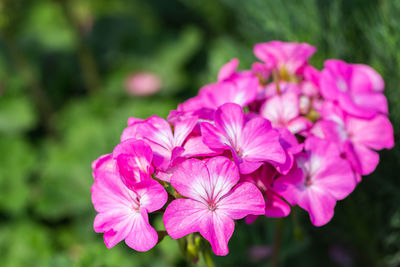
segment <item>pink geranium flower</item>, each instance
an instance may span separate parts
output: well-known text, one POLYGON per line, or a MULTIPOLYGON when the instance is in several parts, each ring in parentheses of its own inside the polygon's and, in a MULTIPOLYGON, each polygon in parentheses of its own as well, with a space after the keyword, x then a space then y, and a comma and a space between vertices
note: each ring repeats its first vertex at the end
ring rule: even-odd
POLYGON ((256 186, 250 183, 241 183, 237 185, 239 178, 239 174, 236 165, 225 157, 216 157, 203 161, 196 159, 189 159, 182 163, 176 170, 171 179, 171 184, 184 198, 172 201, 166 210, 163 218, 165 227, 168 233, 172 238, 177 239, 194 232, 199 232, 205 239, 209 241, 215 254, 218 255, 226 255, 228 252, 228 242, 234 231, 234 220, 240 219, 250 214, 258 215, 264 214, 265 204, 261 193, 256 186))
POLYGON ((272 41, 267 43, 259 43, 254 46, 254 53, 256 57, 267 64, 272 69, 276 69, 280 74, 281 78, 286 78, 285 76, 289 75, 289 76, 301 73, 302 69, 306 64, 308 59, 315 53, 316 49, 308 44, 304 43, 295 43, 276 41, 272 41))
POLYGON ((274 189, 293 205, 297 204, 309 213, 312 223, 316 226, 321 226, 329 222, 333 216, 336 201, 343 199, 353 191, 356 185, 356 178, 349 163, 344 159, 340 157, 340 152, 334 143, 314 137, 306 139, 305 146, 306 153, 300 154, 296 157, 297 167, 287 175, 277 178, 274 184, 274 189))
POLYGON ((368 175, 374 171, 379 162, 379 154, 373 150, 391 149, 394 145, 394 141, 393 128, 388 118, 383 115, 377 115, 370 119, 357 118, 343 113, 337 106, 331 103, 325 103, 322 112, 324 119, 317 122, 311 131, 315 135, 328 140, 335 142, 349 161, 356 172, 361 175, 368 175))
POLYGON ((157 116, 153 116, 145 120, 131 120, 131 124, 124 131, 121 137, 121 141, 133 138, 141 139, 148 144, 153 152, 153 164, 156 168, 156 177, 165 181, 169 181, 171 175, 174 167, 180 162, 186 158, 196 156, 210 156, 218 154, 211 150, 202 142, 202 138, 199 136, 192 136, 190 135, 198 122, 198 118, 194 116, 183 116, 182 119, 175 119, 173 127, 165 120, 157 116))
POLYGON ((130 247, 138 251, 147 251, 156 245, 158 238, 157 232, 149 223, 148 218, 148 214, 161 208, 167 202, 167 194, 163 187, 157 182, 151 179, 146 180, 146 185, 134 190, 130 190, 121 180, 117 162, 110 154, 101 157, 92 164, 93 170, 93 176, 95 181, 91 189, 93 205, 98 213, 94 221, 94 230, 99 233, 104 233, 104 242, 109 249, 123 240, 130 247))
POLYGON ((260 115, 269 120, 273 127, 279 127, 286 128, 290 131, 295 134, 310 128, 312 124, 309 120, 304 117, 300 116, 299 96, 292 92, 286 92, 286 93, 278 95, 273 96, 265 101, 260 110, 260 115))
POLYGON ((354 116, 367 118, 371 118, 378 113, 388 114, 388 106, 386 98, 383 94, 384 84, 383 80, 379 74, 369 66, 361 64, 349 64, 340 60, 332 60, 334 59, 325 61, 325 69, 321 70, 320 83, 320 87, 323 97, 329 100, 337 101, 340 107, 346 112, 354 116))
POLYGON ((271 127, 271 123, 267 120, 258 116, 246 122, 242 108, 238 104, 228 103, 219 107, 215 114, 215 125, 207 122, 201 123, 201 130, 204 143, 211 149, 218 151, 230 150, 233 156, 235 162, 239 167, 241 173, 246 174, 253 172, 265 162, 270 162, 280 164, 284 163, 286 159, 285 152, 279 141, 279 133, 271 127))
POLYGON ((143 121, 137 121, 125 129, 121 137, 121 141, 132 138, 142 139, 149 144, 154 154, 153 164, 158 168, 164 170, 168 168, 174 159, 182 154, 184 150, 183 146, 186 139, 197 123, 198 119, 195 117, 186 118, 185 120, 177 122, 174 126, 174 130, 172 130, 170 124, 165 120, 157 116, 153 116, 143 121))

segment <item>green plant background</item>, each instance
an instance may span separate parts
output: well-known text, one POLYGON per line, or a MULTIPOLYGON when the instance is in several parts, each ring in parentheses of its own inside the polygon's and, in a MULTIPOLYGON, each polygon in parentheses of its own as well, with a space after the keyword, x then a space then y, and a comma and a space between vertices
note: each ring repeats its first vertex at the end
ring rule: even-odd
MULTIPOLYGON (((255 59, 251 51, 254 43, 275 40, 308 42, 319 49, 310 61, 320 69, 326 58, 338 58, 353 62, 369 64, 384 76, 390 107, 390 118, 394 125, 397 141, 400 124, 400 0, 342 0, 334 1, 312 0, 253 0, 249 1, 229 0, 148 0, 1 0, 0 6, 0 266, 187 266, 175 241, 167 237, 154 249, 145 253, 135 252, 122 243, 110 250, 105 247, 100 234, 93 233, 92 225, 95 214, 90 200, 91 162, 102 154, 109 153, 116 144, 129 116, 144 118, 153 114, 164 116, 180 102, 196 93, 201 86, 216 79, 218 69, 232 57, 240 58, 240 68, 248 68, 255 59), (124 91, 123 83, 129 73, 142 70, 151 71, 163 78, 163 89, 152 97, 131 97, 124 91)), ((400 266, 400 151, 398 145, 393 150, 381 152, 381 163, 373 174, 365 178, 352 195, 338 203, 333 221, 320 229, 313 227, 304 211, 294 210, 295 215, 285 219, 280 261, 281 266, 400 266)), ((250 227, 239 221, 229 245, 231 253, 226 257, 215 257, 218 266, 265 266, 269 264, 269 257, 256 258, 250 253, 255 249, 268 250, 272 244, 275 219, 262 218, 250 227)), ((150 218, 158 228, 162 228, 161 217, 150 218)))

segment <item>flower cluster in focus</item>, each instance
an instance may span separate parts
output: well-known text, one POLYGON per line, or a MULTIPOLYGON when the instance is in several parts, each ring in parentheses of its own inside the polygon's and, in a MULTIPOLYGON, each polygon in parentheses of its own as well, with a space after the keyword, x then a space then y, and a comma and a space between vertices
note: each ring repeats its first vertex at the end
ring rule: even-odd
POLYGON ((364 175, 372 174, 379 162, 378 150, 393 148, 393 129, 388 117, 388 107, 387 100, 383 93, 384 83, 380 75, 371 67, 361 64, 350 64, 340 60, 332 59, 325 61, 323 70, 318 70, 307 62, 317 49, 307 44, 274 41, 255 45, 254 52, 259 61, 254 63, 250 70, 238 70, 238 59, 233 59, 219 70, 217 82, 206 85, 200 89, 198 95, 181 104, 165 119, 155 116, 145 119, 129 118, 127 127, 121 135, 121 141, 111 154, 102 156, 93 163, 92 201, 98 214, 94 222, 94 230, 104 234, 104 241, 109 248, 123 240, 132 248, 139 251, 147 251, 157 244, 160 235, 149 222, 149 214, 157 211, 162 213, 166 233, 175 240, 197 232, 211 244, 213 252, 218 255, 226 255, 228 251, 228 242, 234 231, 235 225, 234 220, 245 219, 248 224, 254 222, 258 216, 284 217, 289 215, 293 206, 297 205, 308 212, 311 222, 316 226, 325 225, 333 218, 336 202, 345 198, 353 191, 364 175))

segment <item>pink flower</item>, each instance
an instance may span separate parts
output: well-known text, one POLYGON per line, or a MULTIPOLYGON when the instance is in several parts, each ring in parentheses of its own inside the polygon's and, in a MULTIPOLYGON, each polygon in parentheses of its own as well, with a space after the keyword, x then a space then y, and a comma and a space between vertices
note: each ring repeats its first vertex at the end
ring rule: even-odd
POLYGON ((323 97, 329 100, 335 100, 344 111, 354 116, 367 118, 371 118, 378 113, 388 114, 388 105, 385 97, 382 93, 384 88, 384 82, 379 74, 369 66, 360 64, 349 64, 339 60, 327 60, 325 63, 325 69, 322 70, 320 78, 320 87, 323 97))
POLYGON ((167 193, 161 185, 152 179, 148 179, 145 186, 135 190, 131 190, 121 181, 116 159, 115 161, 110 154, 101 157, 92 164, 93 170, 93 176, 95 181, 91 189, 93 205, 98 213, 94 221, 94 230, 99 233, 104 233, 104 241, 107 247, 110 248, 125 239, 125 243, 130 247, 138 251, 147 251, 156 245, 158 238, 157 233, 153 227, 149 224, 148 218, 148 214, 161 208, 167 202, 167 193))
POLYGON ((280 164, 284 163, 286 159, 285 152, 279 141, 279 133, 271 127, 271 123, 267 120, 259 116, 251 119, 246 122, 244 116, 243 110, 239 105, 231 103, 227 103, 218 108, 215 114, 215 126, 207 122, 201 123, 201 130, 204 143, 211 149, 218 151, 230 150, 233 156, 235 162, 239 167, 241 174, 247 174, 253 172, 265 162, 270 162, 280 164))
POLYGON ((215 254, 218 255, 224 255, 228 254, 228 242, 234 231, 234 220, 240 219, 250 214, 258 215, 264 214, 265 204, 261 193, 256 186, 250 183, 241 183, 236 185, 239 180, 239 174, 236 165, 225 157, 216 157, 203 161, 196 159, 190 159, 183 162, 176 170, 171 179, 171 185, 186 199, 179 199, 172 201, 166 210, 163 219, 165 227, 168 233, 172 238, 177 239, 194 232, 199 232, 205 239, 209 241, 215 254))
MULTIPOLYGON (((308 44, 304 43, 293 43, 276 41, 272 41, 267 43, 259 43, 254 46, 254 53, 256 57, 267 64, 272 68, 275 69, 283 76, 298 74, 302 71, 302 69, 306 64, 308 59, 315 53, 316 49, 308 44)), ((280 78, 286 78, 285 76, 280 78)))
POLYGON ((148 72, 139 72, 131 75, 126 78, 125 85, 126 91, 130 94, 134 95, 143 96, 151 95, 155 93, 161 89, 162 83, 161 79, 156 75, 154 73, 148 72))
POLYGON ((340 157, 340 152, 335 144, 331 142, 317 138, 311 137, 306 140, 305 145, 306 153, 297 155, 296 160, 298 167, 287 175, 277 178, 274 184, 274 189, 293 205, 298 205, 309 213, 312 223, 316 226, 321 226, 329 222, 333 216, 336 201, 343 199, 353 191, 356 185, 356 179, 349 163, 344 159, 340 157))
POLYGON ((153 151, 154 155, 153 163, 157 168, 164 169, 168 168, 172 160, 177 156, 181 154, 184 150, 182 146, 187 137, 191 132, 197 123, 197 118, 195 117, 187 118, 186 120, 178 122, 175 125, 174 131, 172 131, 170 124, 165 120, 157 116, 153 116, 145 120, 134 123, 125 129, 121 137, 121 141, 123 141, 132 138, 142 139, 148 143, 153 151))
POLYGON ((312 123, 307 119, 301 116, 300 115, 299 96, 292 92, 288 92, 283 94, 273 96, 265 101, 260 110, 260 115, 269 120, 273 127, 281 127, 286 128, 293 133, 298 133, 307 129, 311 127, 312 123))
POLYGON ((151 173, 153 175, 154 169, 151 165, 153 153, 149 145, 141 140, 132 139, 128 139, 115 147, 113 154, 113 158, 115 161, 122 180, 128 188, 134 188, 151 178, 151 173))
POLYGON ((337 107, 331 103, 325 103, 323 110, 324 119, 316 123, 311 132, 317 136, 335 142, 350 162, 355 171, 359 174, 364 175, 368 175, 374 171, 379 162, 379 154, 373 150, 391 149, 394 145, 393 127, 387 117, 383 115, 377 115, 370 119, 363 119, 343 114, 337 107))

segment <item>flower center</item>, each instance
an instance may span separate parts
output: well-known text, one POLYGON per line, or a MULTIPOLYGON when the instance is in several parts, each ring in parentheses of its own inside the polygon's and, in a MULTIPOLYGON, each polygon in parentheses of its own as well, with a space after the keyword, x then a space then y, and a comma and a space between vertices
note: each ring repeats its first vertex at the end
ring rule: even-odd
POLYGON ((307 186, 307 187, 312 185, 312 181, 311 176, 312 175, 308 174, 306 176, 305 182, 305 186, 307 186))
POLYGON ((216 203, 212 201, 213 202, 209 202, 208 205, 208 209, 211 211, 215 211, 217 207, 216 203))

